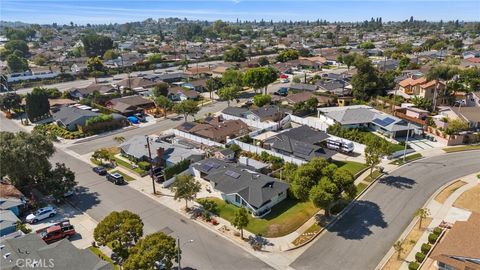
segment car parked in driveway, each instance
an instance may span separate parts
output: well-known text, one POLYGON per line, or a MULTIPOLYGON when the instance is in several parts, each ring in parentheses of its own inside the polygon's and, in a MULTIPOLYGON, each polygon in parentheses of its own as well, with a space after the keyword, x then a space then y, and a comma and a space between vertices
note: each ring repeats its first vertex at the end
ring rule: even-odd
POLYGON ((140 113, 137 113, 133 115, 141 122, 147 122, 145 115, 144 115, 140 113))
POLYGON ((108 173, 106 177, 108 181, 109 181, 117 185, 121 185, 125 183, 125 181, 122 175, 118 173, 108 173))
POLYGON ((288 94, 288 88, 284 87, 281 87, 278 91, 274 92, 274 95, 285 96, 289 95, 288 94))
POLYGON ((102 176, 107 174, 107 170, 103 167, 101 166, 97 166, 99 167, 94 167, 92 170, 99 175, 103 175, 102 176))
POLYGON ((54 207, 50 206, 46 206, 48 207, 44 207, 37 210, 33 213, 29 214, 26 218, 26 222, 33 224, 44 219, 52 217, 56 215, 56 211, 54 207))

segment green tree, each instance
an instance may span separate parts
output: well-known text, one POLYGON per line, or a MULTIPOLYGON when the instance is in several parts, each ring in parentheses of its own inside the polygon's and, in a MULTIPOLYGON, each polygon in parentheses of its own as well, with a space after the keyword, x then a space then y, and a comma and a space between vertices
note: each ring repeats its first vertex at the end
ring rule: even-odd
POLYGON ((418 208, 415 213, 415 217, 418 217, 419 219, 419 229, 423 228, 422 227, 422 221, 430 216, 430 212, 429 209, 425 208, 418 208))
POLYGON ((381 87, 380 81, 378 75, 378 73, 371 63, 371 61, 363 57, 356 57, 354 64, 357 69, 357 73, 352 78, 351 82, 352 86, 352 90, 354 97, 358 99, 365 100, 377 94, 381 87))
POLYGON ((438 96, 438 90, 440 86, 441 80, 446 81, 445 88, 443 95, 444 96, 448 95, 447 94, 448 89, 448 81, 450 80, 456 75, 460 73, 460 71, 456 68, 450 66, 442 65, 438 65, 440 66, 435 66, 431 68, 428 72, 426 76, 427 80, 430 81, 435 80, 436 82, 434 90, 434 95, 432 107, 432 111, 435 111, 436 107, 437 104, 436 104, 438 96))
POLYGON ((16 109, 20 108, 20 105, 22 100, 21 96, 15 93, 12 93, 10 92, 3 95, 0 95, 0 109, 5 110, 6 110, 9 112, 14 109, 16 109))
POLYGON ((432 101, 423 97, 418 96, 414 96, 411 100, 411 101, 415 106, 423 109, 430 110, 432 105, 432 101))
MULTIPOLYGON (((300 200, 304 201, 308 200, 310 191, 319 181, 322 176, 322 170, 329 165, 328 161, 322 158, 313 158, 311 161, 298 167, 295 171, 295 173, 290 174, 290 177, 287 177, 287 181, 291 184, 290 188, 294 197, 300 200)), ((334 166, 334 164, 330 164, 334 166)))
POLYGON ((267 92, 267 86, 277 80, 277 72, 274 68, 270 67, 259 67, 257 68, 252 68, 247 70, 243 76, 243 80, 244 84, 252 88, 256 91, 258 89, 265 88, 265 95, 267 92))
POLYGON ((118 58, 120 55, 117 53, 112 49, 108 49, 103 55, 103 59, 106 60, 110 60, 118 58))
POLYGON ((155 85, 152 92, 154 96, 155 97, 164 96, 164 97, 168 96, 168 89, 169 87, 167 83, 160 83, 156 85, 155 85))
POLYGON ((347 54, 342 56, 342 61, 346 66, 347 64, 347 66, 348 71, 353 64, 355 60, 356 56, 356 54, 347 54))
POLYGON ((162 55, 160 54, 153 54, 151 55, 150 55, 147 59, 149 63, 154 64, 161 63, 162 61, 162 55))
POLYGON ((218 96, 219 96, 221 100, 225 100, 227 101, 227 105, 230 106, 230 101, 237 99, 240 91, 239 87, 237 86, 231 85, 233 86, 228 86, 221 88, 218 92, 218 96))
POLYGON ((4 49, 12 53, 16 51, 17 50, 21 52, 23 56, 27 56, 29 53, 29 49, 27 43, 23 40, 11 40, 6 43, 5 44, 4 49))
POLYGON ((201 184, 197 181, 196 181, 192 175, 188 175, 184 174, 185 175, 177 175, 174 182, 171 187, 171 188, 174 193, 174 199, 177 200, 181 200, 181 199, 185 200, 185 208, 188 209, 188 201, 194 200, 197 194, 201 189, 201 184))
POLYGON ((7 56, 6 60, 8 69, 13 73, 18 72, 22 72, 28 70, 28 63, 27 61, 24 57, 15 55, 16 54, 11 54, 7 56))
POLYGON ((130 249, 128 258, 123 265, 124 270, 153 269, 157 269, 155 262, 159 261, 164 265, 164 269, 171 270, 173 265, 172 261, 177 261, 177 257, 178 247, 176 247, 176 242, 174 238, 162 232, 156 232, 141 239, 130 249))
POLYGON ((139 241, 143 234, 143 227, 144 225, 141 219, 138 215, 126 210, 119 212, 113 211, 101 221, 97 225, 94 230, 94 238, 98 245, 104 246, 108 245, 111 246, 114 252, 124 259, 128 258, 129 250, 131 246, 139 241))
POLYGON ((452 135, 457 134, 458 132, 467 130, 469 127, 468 123, 459 119, 454 119, 452 120, 448 120, 448 124, 445 132, 447 133, 445 134, 452 135))
POLYGON ((299 52, 296 50, 292 49, 289 49, 279 52, 276 58, 277 61, 280 62, 288 62, 286 61, 294 60, 299 58, 299 52))
POLYGON ((400 60, 399 65, 399 69, 402 70, 406 68, 407 68, 407 67, 410 63, 410 58, 409 58, 405 56, 403 56, 400 60))
POLYGON ((262 66, 266 66, 270 64, 270 63, 267 57, 261 56, 263 57, 258 58, 258 65, 262 66))
POLYGON ((232 48, 224 52, 224 58, 223 56, 224 61, 229 62, 241 62, 246 61, 246 58, 245 53, 242 48, 241 48, 237 46, 237 47, 232 48))
POLYGON ((187 121, 187 117, 190 115, 192 116, 199 112, 200 109, 195 101, 191 100, 185 100, 181 102, 174 105, 173 107, 173 111, 178 114, 182 114, 184 116, 184 120, 185 122, 187 121))
POLYGON ((88 58, 87 63, 87 68, 89 72, 100 71, 100 72, 105 70, 103 69, 105 68, 101 60, 98 56, 94 56, 96 57, 92 57, 88 58))
POLYGON ((393 246, 395 250, 397 253, 397 260, 400 260, 401 258, 401 253, 405 250, 404 245, 404 241, 402 240, 398 240, 393 246))
POLYGON ((241 207, 240 209, 239 207, 235 213, 234 219, 232 223, 232 225, 241 231, 241 239, 243 239, 243 229, 248 226, 249 222, 249 219, 247 210, 245 208, 241 207))
POLYGON ((223 86, 236 86, 241 87, 243 84, 243 78, 244 74, 240 71, 235 69, 228 69, 222 76, 221 83, 222 81, 223 86))
POLYGON ((157 96, 154 101, 157 106, 163 110, 165 118, 167 115, 167 111, 171 110, 173 108, 174 104, 171 100, 164 96, 157 96))
POLYGON ((372 138, 366 142, 365 155, 366 160, 366 164, 370 167, 370 176, 372 176, 373 170, 373 168, 381 162, 382 157, 388 154, 389 154, 389 145, 387 141, 385 139, 381 138, 372 138))
POLYGON ((221 79, 214 77, 213 78, 209 78, 206 82, 206 88, 210 95, 210 99, 212 99, 212 93, 216 91, 222 87, 223 85, 221 79))
POLYGON ((48 99, 48 95, 44 89, 40 88, 34 88, 32 92, 27 94, 26 99, 25 111, 29 120, 32 122, 34 122, 45 116, 49 114, 50 110, 50 107, 48 99))
POLYGON ((375 48, 375 46, 372 42, 368 41, 364 42, 362 42, 358 47, 361 49, 371 49, 375 48))
POLYGON ((88 57, 103 56, 107 50, 112 49, 113 47, 113 40, 109 37, 101 35, 95 34, 87 34, 81 38, 82 44, 83 42, 84 50, 85 52, 88 57))
POLYGON ((75 177, 75 173, 68 168, 62 163, 56 163, 55 168, 49 171, 48 175, 45 180, 40 187, 43 193, 53 195, 54 198, 59 199, 63 198, 64 194, 72 190, 76 185, 75 177))
POLYGON ((269 95, 258 94, 254 96, 253 101, 254 99, 254 104, 258 107, 263 107, 263 106, 271 103, 271 96, 269 95))

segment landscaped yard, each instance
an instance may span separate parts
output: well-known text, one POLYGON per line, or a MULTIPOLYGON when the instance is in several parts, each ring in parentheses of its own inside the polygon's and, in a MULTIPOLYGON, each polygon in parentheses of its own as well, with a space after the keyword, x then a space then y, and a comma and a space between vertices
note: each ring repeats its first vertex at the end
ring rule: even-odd
POLYGON ((110 173, 117 173, 121 174, 124 178, 124 180, 128 182, 131 181, 135 180, 136 179, 118 170, 112 170, 114 171, 110 171, 110 173))
POLYGON ((452 147, 444 148, 443 151, 447 152, 447 153, 463 151, 472 150, 478 150, 480 149, 480 145, 465 145, 467 146, 452 147))
POLYGON ((405 157, 405 162, 403 161, 403 157, 401 158, 399 158, 391 162, 390 163, 390 164, 401 165, 420 158, 423 157, 422 154, 418 153, 414 153, 416 154, 409 155, 405 157))
POLYGON ((454 202, 454 206, 476 212, 480 212, 480 184, 466 191, 454 202))
POLYGON ((357 186, 357 192, 356 196, 358 196, 368 185, 364 183, 359 183, 357 186))
MULTIPOLYGON (((249 215, 249 223, 246 229, 250 232, 256 234, 260 234, 265 237, 280 237, 289 234, 297 229, 320 210, 310 202, 302 202, 292 199, 287 199, 275 206, 269 214, 263 218, 257 219, 249 215)), ((221 199, 210 197, 209 200, 215 201, 218 207, 217 211, 219 216, 231 222, 234 220, 235 213, 239 207, 227 203, 221 199)))
POLYGON ((114 263, 112 259, 111 259, 102 252, 99 248, 91 246, 91 247, 87 248, 91 251, 101 259, 109 263, 113 264, 114 268, 114 270, 118 270, 119 268, 119 266, 115 264, 114 263))
POLYGON ((460 181, 456 181, 444 188, 435 198, 436 201, 440 203, 444 203, 450 195, 454 192, 459 188, 467 184, 466 182, 459 180, 460 181))
POLYGON ((317 223, 315 223, 306 230, 291 243, 296 246, 297 246, 302 244, 308 241, 316 235, 323 227, 317 223))
POLYGON ((372 173, 372 175, 368 175, 364 180, 364 181, 369 183, 371 182, 380 176, 382 173, 379 172, 381 171, 375 170, 372 173))
POLYGON ((338 167, 349 171, 354 175, 366 168, 367 168, 367 165, 362 163, 350 161, 338 161, 336 160, 332 162, 338 166, 338 167))
POLYGON ((131 171, 140 175, 140 176, 144 176, 148 174, 148 172, 144 170, 143 171, 140 167, 132 165, 132 164, 125 160, 117 157, 114 157, 116 163, 121 166, 131 171))

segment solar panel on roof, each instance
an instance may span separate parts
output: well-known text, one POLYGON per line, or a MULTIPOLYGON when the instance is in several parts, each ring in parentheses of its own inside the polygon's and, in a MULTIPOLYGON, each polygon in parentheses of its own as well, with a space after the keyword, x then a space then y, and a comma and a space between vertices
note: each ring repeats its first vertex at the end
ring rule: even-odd
POLYGON ((386 126, 385 122, 383 120, 376 118, 372 121, 372 122, 384 127, 385 126, 386 126))
POLYGON ((389 117, 388 117, 384 119, 383 118, 383 122, 384 122, 386 126, 391 124, 396 121, 394 120, 396 119, 393 119, 389 117))
POLYGON ((221 165, 213 161, 207 161, 205 164, 213 168, 219 168, 220 166, 221 165))
POLYGON ((210 166, 206 164, 204 164, 201 166, 201 170, 206 172, 210 171, 213 167, 210 166))
POLYGON ((227 175, 236 179, 238 179, 240 176, 240 174, 236 172, 228 170, 226 172, 225 170, 225 175, 227 175))

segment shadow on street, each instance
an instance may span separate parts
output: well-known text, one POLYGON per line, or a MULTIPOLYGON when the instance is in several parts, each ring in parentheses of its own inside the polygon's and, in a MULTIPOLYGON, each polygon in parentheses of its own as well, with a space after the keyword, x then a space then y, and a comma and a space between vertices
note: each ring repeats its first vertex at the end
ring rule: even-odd
POLYGON ((364 201, 360 200, 355 202, 352 208, 346 214, 330 227, 327 228, 328 231, 336 233, 340 237, 351 240, 359 240, 364 238, 364 237, 372 234, 371 228, 374 226, 382 228, 386 228, 388 224, 384 221, 383 214, 378 205, 369 201, 364 201))
POLYGON ((385 184, 385 185, 394 187, 400 189, 411 189, 416 183, 416 181, 412 179, 398 176, 389 176, 387 177, 381 178, 379 181, 380 184, 385 184))
POLYGON ((80 209, 83 211, 85 211, 100 203, 100 200, 98 199, 99 195, 97 192, 90 192, 88 188, 82 186, 78 186, 76 189, 76 195, 71 198, 68 199, 68 202, 75 207, 80 209))

